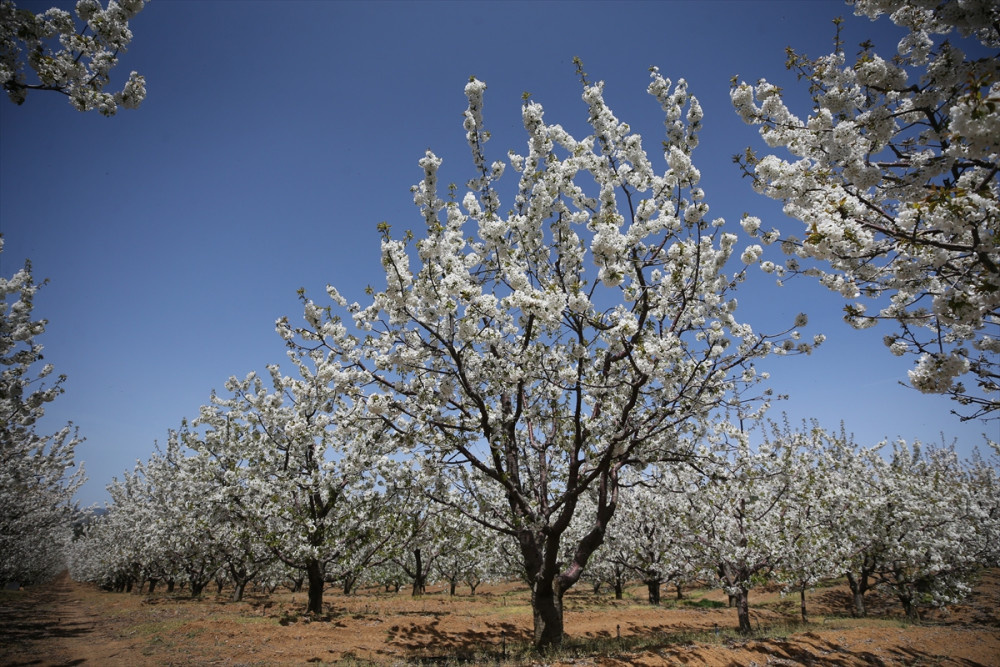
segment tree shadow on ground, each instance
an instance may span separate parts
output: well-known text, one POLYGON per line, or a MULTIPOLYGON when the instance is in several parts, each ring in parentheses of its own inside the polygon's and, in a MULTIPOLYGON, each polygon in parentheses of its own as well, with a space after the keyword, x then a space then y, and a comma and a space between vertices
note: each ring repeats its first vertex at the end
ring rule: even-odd
MULTIPOLYGON (((823 638, 811 632, 796 636, 795 643, 779 639, 757 640, 741 647, 746 650, 760 654, 769 664, 784 660, 791 664, 805 664, 841 666, 850 666, 862 664, 880 667, 892 665, 939 664, 947 657, 909 647, 895 647, 883 649, 880 653, 864 650, 852 649, 823 638)), ((966 667, 989 667, 974 661, 960 658, 948 657, 948 663, 966 667)))
MULTIPOLYGON (((30 587, 22 591, 8 593, 0 603, 0 664, 12 666, 50 663, 53 657, 40 654, 32 647, 35 643, 58 639, 65 639, 81 637, 91 634, 96 624, 100 619, 96 616, 81 620, 66 612, 67 605, 73 604, 68 589, 69 574, 65 572, 50 584, 36 588, 30 587)), ((75 665, 82 661, 60 662, 64 665, 75 665)))
POLYGON ((436 618, 427 624, 393 625, 387 632, 387 644, 407 652, 408 658, 417 664, 432 664, 451 661, 473 662, 487 656, 500 658, 506 655, 509 646, 531 642, 530 633, 512 623, 502 622, 488 622, 483 624, 483 628, 457 631, 443 630, 439 627, 440 620, 436 618))

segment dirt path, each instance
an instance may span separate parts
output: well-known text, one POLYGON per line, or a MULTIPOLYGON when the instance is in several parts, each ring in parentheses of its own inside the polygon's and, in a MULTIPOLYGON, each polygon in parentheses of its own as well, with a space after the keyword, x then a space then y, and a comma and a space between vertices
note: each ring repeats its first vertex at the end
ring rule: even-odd
POLYGON ((88 641, 100 619, 100 614, 85 607, 82 603, 80 597, 73 594, 78 585, 70 579, 67 573, 63 574, 46 586, 33 587, 14 595, 9 595, 0 609, 0 662, 6 665, 25 665, 54 664, 71 665, 81 663, 69 657, 76 654, 73 646, 88 641))

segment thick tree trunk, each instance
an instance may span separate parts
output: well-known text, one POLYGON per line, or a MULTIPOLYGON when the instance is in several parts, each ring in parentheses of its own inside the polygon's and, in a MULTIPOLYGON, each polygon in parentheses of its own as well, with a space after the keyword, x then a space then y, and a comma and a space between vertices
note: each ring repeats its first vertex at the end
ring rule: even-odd
POLYGON ((534 646, 540 651, 545 651, 551 648, 557 647, 561 644, 564 632, 563 611, 563 592, 549 580, 545 582, 536 582, 532 594, 532 603, 534 622, 534 646))
POLYGON ((153 594, 157 585, 159 580, 155 578, 150 578, 148 585, 148 594, 153 594))
POLYGON ((801 585, 799 590, 800 594, 800 605, 801 619, 802 623, 808 623, 807 613, 806 598, 806 589, 805 585, 801 585))
POLYGON ((676 595, 676 600, 680 600, 684 599, 681 583, 675 583, 676 595))
POLYGON ((248 583, 252 580, 256 573, 252 573, 244 566, 236 566, 230 563, 229 567, 230 575, 234 584, 234 589, 232 597, 233 601, 241 601, 248 583))
POLYGON ((244 581, 234 583, 234 589, 232 599, 234 602, 238 602, 242 600, 244 593, 246 585, 246 581, 244 581))
POLYGON ((907 619, 915 623, 920 621, 920 618, 917 606, 914 602, 914 596, 907 591, 897 591, 897 597, 900 601, 903 607, 907 619))
POLYGON ((748 594, 748 590, 740 589, 736 596, 736 605, 739 627, 740 634, 752 634, 752 628, 749 613, 748 594))
POLYGON ((306 571, 308 582, 308 599, 306 613, 322 614, 323 592, 325 583, 323 569, 320 563, 314 560, 307 561, 306 571))
POLYGON ((620 578, 616 578, 614 584, 614 588, 615 596, 616 600, 623 600, 623 582, 620 578))
POLYGON ((208 581, 195 581, 190 581, 191 593, 192 598, 200 596, 204 588, 208 581))
POLYGON ((415 597, 424 594, 426 587, 426 574, 423 570, 422 554, 420 548, 413 549, 415 564, 411 596, 415 597))
POLYGON ((859 578, 855 578, 852 573, 848 572, 846 576, 852 593, 852 615, 856 617, 864 617, 867 613, 864 595, 868 588, 867 576, 864 574, 859 578))
POLYGON ((175 588, 176 583, 174 579, 168 579, 167 582, 167 593, 173 593, 175 588))
POLYGON ((654 578, 650 578, 643 581, 647 586, 648 600, 651 605, 659 605, 661 600, 660 595, 660 591, 661 583, 660 579, 654 578))
MULTIPOLYGON (((531 582, 535 649, 542 653, 561 646, 564 633, 563 598, 565 592, 579 581, 590 557, 603 543, 607 524, 614 512, 617 499, 617 469, 599 482, 599 500, 594 524, 590 531, 577 541, 572 558, 567 565, 559 562, 561 536, 568 526, 575 507, 575 501, 571 501, 559 511, 561 520, 542 532, 529 529, 520 531, 517 536, 524 563, 526 579, 531 582)), ((508 493, 515 516, 519 513, 520 501, 516 495, 508 493)))

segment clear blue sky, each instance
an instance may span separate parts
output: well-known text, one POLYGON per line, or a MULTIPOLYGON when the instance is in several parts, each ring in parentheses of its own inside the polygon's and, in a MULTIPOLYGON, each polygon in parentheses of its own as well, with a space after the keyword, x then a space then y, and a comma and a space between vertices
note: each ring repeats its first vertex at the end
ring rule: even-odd
MULTIPOLYGON (((744 210, 762 217, 765 226, 794 226, 777 205, 754 194, 730 158, 758 138, 733 112, 727 99, 730 77, 778 81, 807 101, 806 93, 783 68, 785 45, 818 56, 831 50, 834 16, 849 16, 844 35, 851 46, 871 36, 888 57, 900 34, 889 22, 853 18, 846 4, 825 1, 527 2, 341 2, 154 0, 131 22, 135 40, 114 74, 118 85, 133 68, 147 78, 148 97, 140 109, 109 118, 75 112, 60 94, 32 93, 21 108, 0 99, 0 229, 6 240, 1 273, 11 275, 30 257, 37 278, 51 281, 36 299, 36 314, 51 321, 42 341, 47 359, 68 376, 65 394, 49 407, 44 430, 53 431, 71 419, 87 439, 77 451, 91 478, 78 496, 83 505, 106 500, 105 484, 151 452, 229 378, 286 359, 273 322, 281 316, 302 317, 295 291, 302 286, 319 300, 330 282, 351 299, 363 300, 365 285, 382 286, 376 224, 385 219, 397 232, 422 225, 408 189, 422 177, 417 161, 428 147, 444 158, 441 181, 463 183, 472 175, 462 124, 463 86, 471 74, 487 83, 485 118, 493 133, 491 160, 526 145, 520 120, 521 92, 528 91, 546 108, 546 119, 584 135, 586 114, 571 58, 580 55, 591 78, 606 80, 606 98, 618 116, 644 135, 651 156, 662 137, 662 112, 645 91, 651 64, 673 79, 685 78, 705 109, 704 128, 696 155, 712 216, 724 216, 735 229, 744 210)), ((772 417, 814 418, 834 430, 842 420, 862 445, 889 438, 957 441, 966 455, 995 424, 959 423, 949 400, 898 386, 912 360, 893 358, 881 342, 885 327, 857 333, 841 321, 842 299, 808 282, 780 289, 763 275, 742 290, 740 314, 761 330, 778 330, 802 310, 811 315, 807 333, 823 332, 829 341, 812 356, 769 361, 773 387, 792 398, 773 407, 772 417)), ((37 11, 74 2, 18 3, 37 11)))

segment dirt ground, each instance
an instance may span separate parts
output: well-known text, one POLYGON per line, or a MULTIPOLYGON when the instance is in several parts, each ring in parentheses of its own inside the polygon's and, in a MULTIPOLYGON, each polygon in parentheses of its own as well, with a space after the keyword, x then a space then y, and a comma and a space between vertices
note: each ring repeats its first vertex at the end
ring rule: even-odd
POLYGON ((482 587, 475 597, 462 591, 453 598, 433 586, 424 597, 368 591, 347 597, 329 590, 324 597, 330 612, 316 620, 299 615, 305 603, 305 593, 250 594, 239 604, 210 594, 194 601, 182 593, 145 595, 108 593, 62 576, 50 584, 19 591, 0 591, 0 665, 290 665, 312 663, 351 665, 480 664, 507 658, 506 664, 598 665, 706 665, 715 667, 753 665, 911 665, 1000 666, 1000 571, 986 571, 972 599, 945 612, 933 614, 918 625, 904 623, 891 599, 872 598, 873 619, 853 619, 840 616, 847 603, 846 590, 838 586, 817 589, 808 598, 812 624, 804 627, 795 623, 799 600, 755 591, 750 594, 754 623, 761 628, 760 637, 749 639, 734 636, 735 610, 710 606, 725 599, 719 591, 686 591, 687 602, 666 601, 659 609, 644 603, 644 587, 630 588, 625 600, 617 601, 606 591, 596 595, 582 586, 567 594, 566 629, 573 651, 551 660, 526 657, 522 649, 530 634, 531 618, 528 592, 515 586, 482 587))

